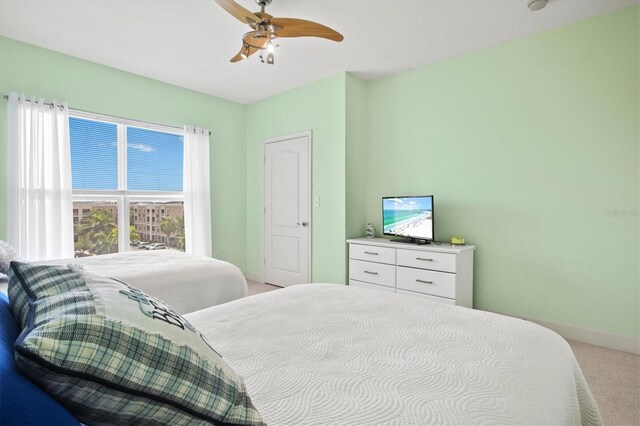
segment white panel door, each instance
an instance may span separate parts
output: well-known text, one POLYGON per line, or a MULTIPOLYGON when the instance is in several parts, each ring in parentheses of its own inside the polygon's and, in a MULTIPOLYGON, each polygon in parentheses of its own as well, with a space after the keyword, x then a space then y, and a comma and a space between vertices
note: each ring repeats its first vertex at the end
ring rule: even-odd
POLYGON ((311 190, 310 173, 310 133, 301 134, 264 142, 264 281, 283 287, 310 282, 310 248, 311 228, 310 205, 311 190))

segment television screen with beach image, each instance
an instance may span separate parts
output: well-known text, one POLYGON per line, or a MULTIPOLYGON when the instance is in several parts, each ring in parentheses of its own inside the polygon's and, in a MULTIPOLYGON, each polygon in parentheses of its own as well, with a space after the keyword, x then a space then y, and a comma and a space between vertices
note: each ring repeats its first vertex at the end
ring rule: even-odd
POLYGON ((383 230, 384 234, 391 235, 429 240, 433 239, 433 196, 425 196, 423 197, 403 197, 383 198, 383 230))

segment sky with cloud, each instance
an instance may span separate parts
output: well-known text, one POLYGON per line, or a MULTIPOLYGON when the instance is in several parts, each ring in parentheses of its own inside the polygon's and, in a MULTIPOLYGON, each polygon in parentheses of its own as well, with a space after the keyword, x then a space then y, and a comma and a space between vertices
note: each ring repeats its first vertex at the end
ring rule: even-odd
POLYGON ((387 198, 383 199, 383 210, 432 210, 433 204, 431 197, 399 197, 395 198, 387 198))

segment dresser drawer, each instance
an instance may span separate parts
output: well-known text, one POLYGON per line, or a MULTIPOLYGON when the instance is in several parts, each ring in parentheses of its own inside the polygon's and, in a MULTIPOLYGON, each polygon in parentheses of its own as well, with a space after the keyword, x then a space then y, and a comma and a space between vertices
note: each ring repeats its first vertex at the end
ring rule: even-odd
POLYGON ((360 281, 391 287, 395 287, 395 278, 396 270, 395 266, 371 262, 362 261, 351 259, 349 262, 349 279, 360 281))
POLYGON ((427 269, 439 271, 452 272, 456 273, 456 265, 457 255, 450 253, 431 252, 427 251, 414 250, 398 249, 397 254, 398 266, 407 266, 415 268, 427 269))
POLYGON ((370 246, 355 244, 350 244, 350 251, 349 256, 351 259, 355 259, 395 265, 396 261, 396 249, 394 248, 370 246))
POLYGON ((349 286, 353 287, 364 288, 381 291, 389 292, 394 293, 394 288, 385 286, 367 283, 353 280, 349 280, 349 286))
POLYGON ((456 304, 456 300, 441 297, 428 295, 427 294, 419 293, 403 290, 397 290, 398 294, 408 295, 425 299, 440 303, 452 305, 456 304))
POLYGON ((402 267, 397 267, 397 288, 405 290, 453 299, 456 299, 456 275, 449 273, 402 267))

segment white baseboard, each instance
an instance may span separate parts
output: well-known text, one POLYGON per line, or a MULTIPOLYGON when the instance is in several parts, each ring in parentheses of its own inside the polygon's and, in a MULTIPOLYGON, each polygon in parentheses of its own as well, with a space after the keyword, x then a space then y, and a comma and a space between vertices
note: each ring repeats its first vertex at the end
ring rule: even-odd
POLYGON ((595 330, 582 328, 574 326, 530 318, 528 320, 553 330, 564 338, 607 348, 631 353, 640 355, 640 338, 613 334, 595 330))
POLYGON ((248 273, 248 272, 244 274, 246 279, 248 280, 255 281, 261 283, 265 282, 264 281, 262 274, 250 273, 248 273))
POLYGON ((573 340, 593 345, 640 355, 640 338, 613 334, 595 330, 583 328, 571 325, 553 322, 529 317, 525 318, 499 312, 495 312, 500 314, 520 318, 537 324, 547 328, 557 333, 565 339, 573 340))

